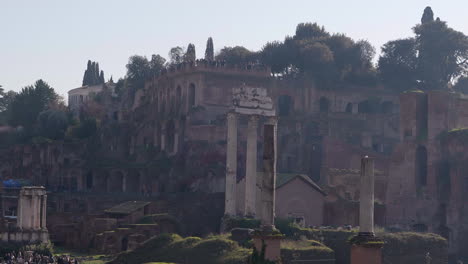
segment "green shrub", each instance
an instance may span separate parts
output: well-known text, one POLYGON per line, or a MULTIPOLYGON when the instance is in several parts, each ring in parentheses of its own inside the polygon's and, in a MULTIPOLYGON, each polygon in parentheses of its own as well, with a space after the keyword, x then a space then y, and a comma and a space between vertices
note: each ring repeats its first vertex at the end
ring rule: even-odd
POLYGON ((250 250, 239 247, 236 242, 228 239, 224 236, 213 236, 203 239, 196 237, 191 237, 183 238, 174 234, 163 234, 147 241, 140 247, 132 251, 125 252, 120 254, 113 260, 109 263, 115 264, 134 263, 147 263, 153 261, 158 261, 179 263, 194 264, 202 263, 207 264, 245 264, 246 260, 250 253, 250 250))

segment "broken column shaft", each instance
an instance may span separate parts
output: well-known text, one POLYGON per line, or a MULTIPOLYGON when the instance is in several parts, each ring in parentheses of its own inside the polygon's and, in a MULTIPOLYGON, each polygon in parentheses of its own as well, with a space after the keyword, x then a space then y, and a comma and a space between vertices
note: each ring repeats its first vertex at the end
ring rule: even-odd
POLYGON ((277 118, 270 118, 264 126, 264 147, 263 154, 264 176, 261 183, 261 209, 262 207, 261 216, 261 220, 262 230, 271 231, 274 229, 275 205, 275 190, 276 168, 277 147, 276 143, 277 133, 277 118))
POLYGON ((248 121, 247 136, 247 145, 246 162, 245 199, 245 216, 255 217, 256 211, 256 203, 255 201, 256 195, 257 161, 257 147, 258 137, 257 133, 258 127, 258 116, 254 115, 250 116, 248 121))
POLYGON ((234 216, 236 215, 236 191, 237 179, 236 181, 237 173, 237 115, 234 113, 228 113, 227 118, 227 143, 226 166, 226 179, 225 202, 225 215, 234 216))

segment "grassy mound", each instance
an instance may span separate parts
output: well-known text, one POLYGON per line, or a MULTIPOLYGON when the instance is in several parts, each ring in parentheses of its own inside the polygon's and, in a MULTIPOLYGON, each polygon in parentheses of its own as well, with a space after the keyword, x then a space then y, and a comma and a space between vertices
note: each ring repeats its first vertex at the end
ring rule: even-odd
POLYGON ((239 247, 236 242, 229 240, 223 236, 213 236, 203 239, 196 237, 191 237, 183 238, 175 234, 163 234, 145 242, 141 247, 132 251, 121 253, 109 264, 124 264, 128 263, 137 264, 144 263, 159 262, 197 264, 201 263, 208 264, 244 264, 247 258, 250 254, 251 250, 239 247))
POLYGON ((284 264, 293 263, 292 261, 309 260, 331 259, 330 260, 334 259, 334 254, 333 250, 327 247, 321 243, 317 241, 311 240, 302 240, 296 241, 290 240, 286 240, 281 242, 281 256, 284 264))

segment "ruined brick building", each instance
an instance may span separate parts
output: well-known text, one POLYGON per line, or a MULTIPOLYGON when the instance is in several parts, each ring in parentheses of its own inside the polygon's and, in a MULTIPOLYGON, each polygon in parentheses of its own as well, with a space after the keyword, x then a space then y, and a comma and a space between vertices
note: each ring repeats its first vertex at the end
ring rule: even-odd
MULTIPOLYGON (((462 242, 455 233, 464 231, 463 189, 468 185, 463 174, 466 144, 463 140, 464 133, 446 132, 451 129, 465 126, 468 121, 467 101, 456 94, 441 91, 425 93, 411 92, 400 95, 382 87, 361 87, 349 86, 327 91, 317 87, 311 77, 281 78, 271 76, 269 69, 260 65, 234 66, 215 62, 199 61, 179 65, 146 82, 145 86, 139 89, 131 89, 119 97, 103 88, 98 104, 90 105, 91 112, 102 121, 98 134, 88 139, 19 146, 0 153, 2 162, 0 169, 2 179, 16 178, 27 179, 38 185, 43 185, 51 192, 48 196, 49 230, 54 240, 54 234, 67 232, 75 240, 66 242, 76 246, 90 246, 96 234, 95 219, 102 218, 105 210, 129 200, 152 201, 147 210, 151 213, 169 213, 181 223, 181 232, 198 235, 218 230, 223 211, 224 202, 226 147, 226 115, 232 104, 232 89, 243 86, 266 88, 273 99, 278 115, 278 173, 306 174, 327 193, 323 219, 325 225, 358 225, 359 178, 360 158, 367 154, 375 158, 376 174, 376 224, 408 229, 425 230, 445 234, 455 246, 462 242)), ((237 174, 239 181, 245 176, 246 129, 239 129, 237 174)), ((238 126, 247 126, 247 119, 240 118, 238 126)), ((261 156, 262 146, 259 142, 257 154, 261 156)))

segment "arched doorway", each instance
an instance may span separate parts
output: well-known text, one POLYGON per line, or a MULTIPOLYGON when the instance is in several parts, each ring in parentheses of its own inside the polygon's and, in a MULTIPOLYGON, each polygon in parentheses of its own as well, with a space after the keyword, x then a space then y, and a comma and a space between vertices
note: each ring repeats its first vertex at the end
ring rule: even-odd
POLYGON ((127 176, 127 182, 126 180, 127 188, 127 192, 135 193, 139 193, 140 187, 140 182, 141 180, 140 173, 132 173, 127 176))

